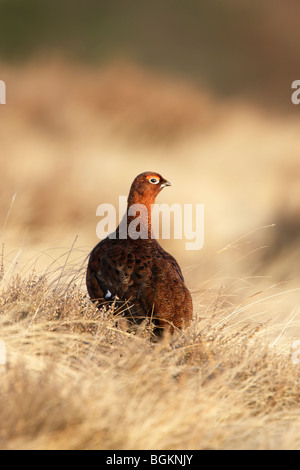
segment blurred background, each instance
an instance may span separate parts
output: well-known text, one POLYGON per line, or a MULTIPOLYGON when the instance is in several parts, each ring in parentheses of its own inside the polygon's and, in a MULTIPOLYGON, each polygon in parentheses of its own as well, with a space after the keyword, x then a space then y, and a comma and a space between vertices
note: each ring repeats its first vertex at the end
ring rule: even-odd
MULTIPOLYGON (((198 0, 171 0, 144 2, 136 0, 54 0, 47 2, 32 0, 0 0, 0 79, 5 81, 7 89, 6 106, 0 106, 1 177, 0 196, 0 234, 4 249, 4 259, 8 264, 17 259, 20 266, 35 253, 46 263, 55 258, 58 249, 78 248, 81 262, 96 243, 96 207, 102 203, 117 203, 119 195, 126 195, 134 177, 142 171, 158 171, 173 184, 161 193, 157 202, 205 204, 205 247, 199 252, 185 251, 185 241, 162 241, 163 246, 174 254, 184 269, 189 286, 199 292, 213 278, 217 289, 243 278, 247 286, 267 281, 268 285, 288 281, 287 291, 299 285, 300 271, 300 162, 300 108, 291 103, 291 83, 299 78, 300 30, 299 26, 300 4, 297 0, 206 1, 198 0)), ((290 305, 281 312, 287 314, 298 306, 299 294, 295 290, 290 305)))

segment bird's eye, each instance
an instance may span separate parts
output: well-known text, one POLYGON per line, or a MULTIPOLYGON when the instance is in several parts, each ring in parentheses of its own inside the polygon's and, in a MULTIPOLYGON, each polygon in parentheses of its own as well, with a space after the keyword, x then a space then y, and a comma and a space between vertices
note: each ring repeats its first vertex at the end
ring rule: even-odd
POLYGON ((150 178, 149 181, 151 184, 158 184, 160 180, 158 178, 154 177, 152 178, 150 178))

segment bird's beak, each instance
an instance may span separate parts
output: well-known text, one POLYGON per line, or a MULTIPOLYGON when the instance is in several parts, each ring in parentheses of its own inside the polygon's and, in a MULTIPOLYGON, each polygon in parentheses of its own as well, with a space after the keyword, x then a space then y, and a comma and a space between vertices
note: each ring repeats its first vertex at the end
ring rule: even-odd
POLYGON ((171 186, 171 183, 169 181, 165 180, 161 183, 161 188, 162 188, 166 186, 171 186))

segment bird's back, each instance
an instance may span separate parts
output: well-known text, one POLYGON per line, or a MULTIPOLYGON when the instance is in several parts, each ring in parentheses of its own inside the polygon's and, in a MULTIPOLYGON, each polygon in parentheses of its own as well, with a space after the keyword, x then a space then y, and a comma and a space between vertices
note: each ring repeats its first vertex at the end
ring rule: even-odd
POLYGON ((120 301, 127 302, 128 314, 136 318, 152 317, 160 327, 170 324, 180 328, 190 321, 192 314, 192 301, 191 296, 184 283, 182 272, 175 258, 165 251, 155 239, 122 240, 106 238, 95 247, 90 256, 87 274, 87 287, 91 298, 101 303, 112 301, 117 297, 120 301))

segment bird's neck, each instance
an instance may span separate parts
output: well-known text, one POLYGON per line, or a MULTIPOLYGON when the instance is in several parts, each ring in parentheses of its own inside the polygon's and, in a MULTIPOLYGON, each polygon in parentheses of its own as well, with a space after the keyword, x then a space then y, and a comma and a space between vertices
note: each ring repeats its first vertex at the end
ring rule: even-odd
POLYGON ((147 196, 143 195, 143 197, 136 191, 131 191, 128 198, 127 210, 126 214, 127 218, 127 232, 129 237, 134 239, 139 232, 141 238, 152 238, 152 234, 151 217, 152 206, 155 202, 155 197, 151 196, 147 196))

